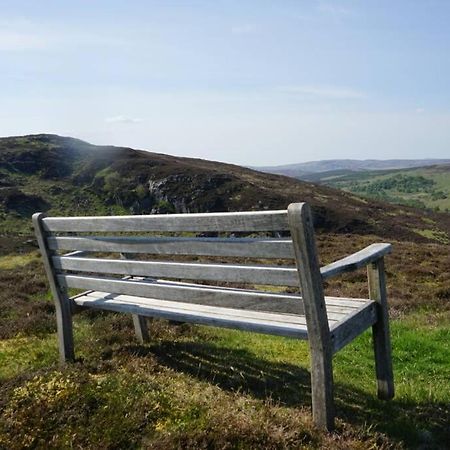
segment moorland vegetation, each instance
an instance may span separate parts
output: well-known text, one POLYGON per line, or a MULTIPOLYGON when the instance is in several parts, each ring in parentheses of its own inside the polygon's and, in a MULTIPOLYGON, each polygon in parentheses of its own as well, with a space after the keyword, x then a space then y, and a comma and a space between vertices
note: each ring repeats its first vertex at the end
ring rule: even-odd
MULTIPOLYGON (((97 147, 69 138, 43 135, 0 139, 0 438, 0 448, 266 448, 444 448, 450 440, 450 364, 450 301, 449 214, 392 205, 276 175, 263 174, 236 166, 111 147, 97 147), (321 263, 326 264, 376 241, 392 241, 394 250, 386 261, 392 335, 396 397, 388 403, 377 400, 370 332, 364 334, 335 357, 337 430, 329 435, 314 428, 311 418, 307 344, 290 339, 160 321, 152 321, 150 344, 136 344, 131 318, 104 312, 85 312, 75 318, 76 363, 59 368, 53 305, 40 258, 30 229, 29 214, 40 208, 52 214, 108 214, 285 208, 290 201, 309 200, 315 212, 321 263)), ((326 285, 328 295, 367 296, 366 276, 363 270, 342 277, 326 285)))

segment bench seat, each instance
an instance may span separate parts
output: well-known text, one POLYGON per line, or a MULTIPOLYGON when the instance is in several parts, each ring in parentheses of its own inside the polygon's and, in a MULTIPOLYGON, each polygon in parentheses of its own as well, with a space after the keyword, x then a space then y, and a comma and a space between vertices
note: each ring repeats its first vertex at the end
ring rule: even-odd
MULTIPOLYGON (((71 298, 76 305, 83 308, 91 308, 122 312, 143 316, 229 328, 303 339, 308 339, 306 319, 305 315, 268 311, 252 310, 173 301, 96 291, 87 291, 71 298)), ((365 329, 376 321, 375 301, 367 299, 332 297, 324 297, 328 313, 328 321, 333 343, 333 331, 335 335, 342 330, 342 324, 353 330, 354 325, 349 323, 354 321, 358 315, 357 323, 361 323, 361 314, 365 317, 363 325, 365 329)), ((300 296, 296 296, 300 305, 302 300, 300 296)), ((338 345, 339 349, 348 342, 338 345)), ((233 289, 233 291, 246 291, 241 289, 233 289)), ((209 286, 202 287, 214 288, 209 286)))

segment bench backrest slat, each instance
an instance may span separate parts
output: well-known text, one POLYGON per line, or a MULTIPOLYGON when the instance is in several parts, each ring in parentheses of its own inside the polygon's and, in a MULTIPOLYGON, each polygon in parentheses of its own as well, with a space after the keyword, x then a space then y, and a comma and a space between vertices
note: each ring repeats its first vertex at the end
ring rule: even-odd
POLYGON ((135 216, 60 217, 49 217, 42 220, 43 230, 51 232, 157 232, 247 232, 270 231, 283 231, 288 230, 287 211, 258 211, 256 212, 223 213, 179 214, 135 216))
POLYGON ((51 236, 47 238, 49 249, 54 250, 102 252, 163 254, 168 255, 189 255, 235 257, 290 259, 294 257, 292 241, 288 239, 248 238, 206 238, 160 237, 84 236, 77 237, 67 236, 51 236))
POLYGON ((108 278, 103 278, 88 276, 57 274, 56 277, 60 285, 65 288, 90 289, 103 292, 112 292, 116 294, 124 294, 157 299, 226 307, 241 309, 284 312, 294 314, 303 314, 304 310, 301 298, 295 295, 247 290, 236 291, 231 289, 217 287, 192 285, 166 281, 154 282, 108 278))
POLYGON ((298 286, 299 283, 297 269, 293 267, 286 267, 259 265, 208 264, 158 261, 140 261, 103 259, 95 258, 54 256, 52 259, 55 269, 85 272, 96 272, 110 274, 181 279, 243 283, 280 286, 298 286))

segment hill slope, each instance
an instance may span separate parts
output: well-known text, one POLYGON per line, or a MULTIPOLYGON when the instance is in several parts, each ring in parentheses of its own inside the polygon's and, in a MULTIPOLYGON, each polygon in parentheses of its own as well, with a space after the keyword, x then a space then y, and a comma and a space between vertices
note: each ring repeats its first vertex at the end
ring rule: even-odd
POLYGON ((313 206, 317 227, 327 231, 360 233, 414 240, 433 239, 433 234, 421 232, 428 229, 443 237, 450 228, 448 215, 429 212, 419 213, 413 208, 390 206, 380 202, 368 202, 353 195, 324 186, 318 186, 282 176, 262 173, 233 165, 203 160, 177 157, 118 147, 92 145, 77 139, 48 135, 0 138, 0 233, 6 234, 20 230, 24 233, 31 232, 29 216, 36 210, 45 210, 52 214, 69 214, 73 215, 102 214, 190 212, 272 209, 280 209, 295 201, 307 201, 313 206))

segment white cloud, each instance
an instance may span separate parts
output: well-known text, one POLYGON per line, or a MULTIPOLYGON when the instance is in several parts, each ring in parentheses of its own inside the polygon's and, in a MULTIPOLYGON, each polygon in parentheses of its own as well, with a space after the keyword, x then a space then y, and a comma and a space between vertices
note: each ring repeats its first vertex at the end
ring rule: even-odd
POLYGON ((331 16, 335 18, 342 18, 352 16, 354 15, 354 11, 350 9, 334 3, 323 2, 319 2, 317 9, 320 13, 326 14, 331 16))
POLYGON ((277 89, 282 92, 293 94, 297 94, 309 97, 342 100, 363 99, 368 96, 363 92, 352 88, 345 87, 325 86, 303 85, 289 85, 287 86, 279 86, 277 89))
POLYGON ((417 107, 415 111, 417 114, 421 114, 425 112, 425 109, 421 107, 417 107))
POLYGON ((118 124, 116 123, 127 124, 131 124, 138 123, 142 122, 142 119, 138 118, 131 117, 123 115, 120 115, 116 116, 105 118, 105 122, 108 123, 113 123, 118 124))
POLYGON ((48 39, 44 36, 40 35, 36 33, 18 32, 10 30, 0 30, 0 51, 17 51, 38 50, 42 50, 47 48, 49 43, 48 39))
POLYGON ((251 34, 255 34, 257 30, 257 26, 253 24, 249 23, 245 24, 242 24, 234 26, 231 29, 232 34, 238 35, 251 34))
POLYGON ((0 52, 40 51, 47 50, 62 50, 66 51, 70 48, 84 46, 91 48, 94 46, 107 46, 116 48, 125 44, 124 39, 110 33, 106 33, 99 30, 92 31, 80 28, 69 28, 60 24, 32 21, 21 18, 10 18, 7 20, 0 17, 0 52))

